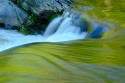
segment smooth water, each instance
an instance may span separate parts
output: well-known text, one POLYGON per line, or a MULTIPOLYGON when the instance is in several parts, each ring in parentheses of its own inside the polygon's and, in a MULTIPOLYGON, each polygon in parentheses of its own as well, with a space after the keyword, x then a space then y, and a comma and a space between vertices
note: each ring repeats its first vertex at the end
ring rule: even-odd
MULTIPOLYGON (((9 50, 4 51, 0 53, 0 82, 3 83, 125 83, 125 39, 124 32, 125 34, 124 24, 124 20, 121 19, 124 17, 124 4, 125 4, 124 0, 104 0, 105 2, 96 0, 94 1, 91 0, 90 2, 86 0, 85 1, 79 0, 75 0, 78 2, 73 5, 83 5, 88 6, 93 8, 97 8, 90 12, 86 11, 82 13, 89 15, 90 13, 91 18, 97 20, 97 18, 102 19, 98 21, 100 21, 107 20, 115 24, 116 29, 112 31, 109 32, 108 37, 106 34, 104 38, 98 39, 89 39, 70 41, 57 42, 49 43, 44 42, 40 43, 34 43, 21 46, 13 48, 9 50), (116 8, 118 10, 113 10, 116 8), (106 7, 105 3, 107 3, 106 7)), ((24 38, 22 42, 24 43, 29 38, 21 36, 23 35, 13 31, 9 31, 12 32, 8 34, 16 34, 15 38, 14 35, 13 36, 8 38, 9 35, 3 36, 0 36, 0 42, 2 42, 0 45, 4 45, 4 43, 8 42, 8 39, 11 38, 10 40, 14 39, 18 40, 17 39, 16 37, 20 37, 24 38)), ((36 36, 29 40, 35 41, 38 39, 36 38, 41 39, 41 36, 36 36)), ((56 27, 51 34, 52 35, 53 33, 53 38, 56 33, 56 27)), ((4 29, 0 34, 2 34, 3 35, 4 29)), ((71 29, 70 31, 75 31, 71 29)), ((54 39, 54 40, 59 38, 59 37, 54 39)), ((75 10, 78 11, 80 10, 75 10)))

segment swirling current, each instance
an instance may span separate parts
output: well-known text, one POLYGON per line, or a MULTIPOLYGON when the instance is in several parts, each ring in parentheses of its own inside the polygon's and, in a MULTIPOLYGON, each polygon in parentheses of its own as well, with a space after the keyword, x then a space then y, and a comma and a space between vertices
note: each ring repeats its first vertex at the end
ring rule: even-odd
MULTIPOLYGON (((104 35, 104 37, 102 38, 88 38, 84 39, 76 35, 76 37, 73 36, 73 40, 68 41, 54 42, 39 42, 40 40, 38 42, 34 41, 34 43, 32 42, 27 42, 30 44, 28 44, 24 42, 20 45, 19 46, 15 45, 20 42, 16 42, 14 47, 5 50, 0 52, 0 83, 125 83, 125 42, 125 38, 124 33, 125 33, 123 16, 124 17, 125 17, 123 8, 125 7, 123 4, 125 4, 124 0, 108 0, 112 3, 107 3, 107 5, 106 6, 102 5, 102 1, 97 0, 89 2, 89 1, 76 0, 76 1, 77 2, 72 5, 78 6, 79 5, 85 5, 85 7, 91 7, 96 10, 87 11, 81 12, 85 15, 91 16, 90 17, 90 18, 101 19, 101 21, 97 22, 101 24, 103 20, 107 20, 111 21, 111 22, 115 28, 111 29, 108 34, 104 35), (118 10, 113 10, 116 8, 118 10), (26 45, 21 45, 24 44, 26 45)), ((11 44, 6 44, 8 41, 6 38, 10 38, 7 36, 0 36, 0 45, 9 45, 11 44), (7 42, 2 42, 5 41, 7 42)), ((17 36, 20 37, 24 37, 16 32, 13 32, 19 35, 17 36)), ((35 35, 31 40, 37 38, 35 35)), ((82 9, 76 9, 77 12, 82 9)), ((49 41, 53 39, 54 38, 50 38, 49 41)), ((31 38, 27 37, 25 39, 29 38, 29 40, 31 38)), ((12 43, 13 40, 9 40, 12 43)), ((62 34, 61 37, 63 37, 62 34)), ((70 30, 73 31, 75 30, 70 30)), ((57 36, 56 39, 58 38, 57 36)))

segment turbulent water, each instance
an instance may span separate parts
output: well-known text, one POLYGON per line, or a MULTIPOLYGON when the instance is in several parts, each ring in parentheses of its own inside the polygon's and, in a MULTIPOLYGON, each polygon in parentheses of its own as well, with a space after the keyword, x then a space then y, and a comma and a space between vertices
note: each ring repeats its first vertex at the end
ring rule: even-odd
MULTIPOLYGON (((84 10, 83 14, 90 15, 90 18, 97 20, 97 18, 102 20, 106 20, 106 23, 110 21, 115 25, 116 29, 114 30, 110 30, 108 34, 104 38, 98 39, 91 38, 92 36, 95 37, 97 36, 93 34, 101 35, 96 33, 102 31, 97 29, 99 28, 95 28, 92 33, 88 36, 88 32, 84 31, 83 29, 82 33, 79 25, 74 25, 72 26, 71 18, 70 16, 65 18, 65 16, 66 15, 55 18, 48 26, 43 36, 41 35, 31 35, 25 36, 20 33, 16 31, 9 30, 9 31, 1 29, 0 30, 0 49, 3 52, 0 52, 0 83, 125 83, 125 42, 124 44, 125 40, 124 32, 125 34, 124 24, 124 20, 121 19, 124 17, 123 10, 125 2, 122 0, 116 0, 116 2, 112 0, 105 0, 105 7, 103 1, 97 1, 99 0, 91 1, 92 2, 85 1, 81 2, 81 0, 75 0, 78 2, 73 5, 83 5, 89 6, 93 8, 97 8, 97 9, 89 11, 84 10), (118 8, 115 11, 114 8, 118 8), (27 45, 19 46, 23 44, 27 45), (33 43, 34 42, 40 42, 38 43, 33 43), (90 37, 89 39, 85 37, 90 37), (78 39, 82 39, 83 40, 78 40, 78 39), (76 41, 71 41, 71 40, 75 40, 76 41), (28 43, 32 43, 31 44, 26 44, 28 43), (98 2, 99 4, 96 3, 98 2), (64 42, 59 42, 62 41, 64 42), (17 46, 19 47, 14 47, 17 46)), ((94 22, 93 24, 97 27, 99 22, 94 22)), ((77 9, 78 12, 81 12, 81 10, 77 9)), ((107 28, 104 29, 107 31, 107 28)), ((101 26, 104 27, 106 26, 101 26)))
POLYGON ((79 13, 75 13, 71 14, 68 12, 64 12, 64 14, 55 18, 48 26, 43 35, 42 34, 36 35, 27 35, 27 36, 22 34, 15 30, 6 30, 1 28, 0 30, 1 34, 0 32, 0 37, 1 41, 0 42, 0 46, 3 48, 0 48, 0 52, 1 51, 14 47, 19 46, 25 44, 37 42, 59 42, 75 40, 87 38, 97 38, 101 37, 101 34, 105 32, 109 31, 109 28, 96 22, 92 21, 91 22, 93 26, 93 30, 89 33, 90 32, 86 29, 89 27, 85 27, 85 23, 83 21, 82 23, 81 15, 79 13))
MULTIPOLYGON (((76 26, 78 25, 73 25, 73 18, 65 15, 61 15, 63 16, 56 17, 48 26, 46 30, 43 35, 39 34, 41 35, 28 35, 26 36, 22 34, 15 30, 10 30, 0 29, 0 41, 1 39, 0 44, 0 48, 1 46, 0 51, 1 51, 17 46, 19 46, 25 44, 36 42, 58 42, 67 41, 80 39, 84 39, 86 37, 87 33, 87 31, 81 31, 80 27, 76 26)), ((75 16, 74 14, 73 16, 75 16)))

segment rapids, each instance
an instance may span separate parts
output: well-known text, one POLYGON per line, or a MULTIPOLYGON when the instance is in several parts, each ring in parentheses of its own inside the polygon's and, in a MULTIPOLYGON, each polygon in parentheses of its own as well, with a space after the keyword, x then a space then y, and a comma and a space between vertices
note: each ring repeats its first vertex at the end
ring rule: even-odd
POLYGON ((75 40, 82 39, 86 38, 87 36, 91 38, 96 38, 101 37, 101 33, 108 31, 108 28, 98 23, 94 22, 93 23, 94 28, 92 32, 88 34, 88 31, 85 29, 89 27, 84 27, 84 24, 82 22, 81 15, 77 13, 71 14, 69 12, 65 12, 64 14, 55 18, 48 26, 43 35, 39 34, 40 35, 24 35, 15 30, 6 30, 1 28, 0 31, 0 48, 1 46, 0 51, 1 51, 14 47, 19 46, 25 44, 37 42, 59 42, 75 40))

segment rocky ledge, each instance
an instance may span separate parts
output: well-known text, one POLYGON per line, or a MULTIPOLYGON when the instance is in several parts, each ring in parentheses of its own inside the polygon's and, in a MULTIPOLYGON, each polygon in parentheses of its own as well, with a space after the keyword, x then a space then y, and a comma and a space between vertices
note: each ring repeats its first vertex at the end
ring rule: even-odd
POLYGON ((25 34, 35 34, 42 33, 42 32, 46 27, 51 20, 56 16, 60 14, 65 10, 69 8, 70 8, 70 4, 74 1, 72 0, 0 0, 0 26, 11 29, 16 29, 25 34))

